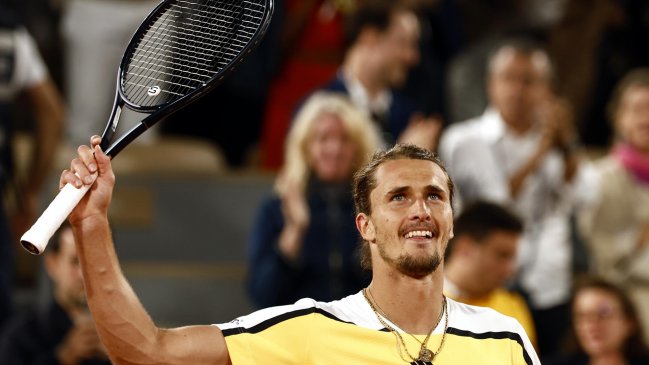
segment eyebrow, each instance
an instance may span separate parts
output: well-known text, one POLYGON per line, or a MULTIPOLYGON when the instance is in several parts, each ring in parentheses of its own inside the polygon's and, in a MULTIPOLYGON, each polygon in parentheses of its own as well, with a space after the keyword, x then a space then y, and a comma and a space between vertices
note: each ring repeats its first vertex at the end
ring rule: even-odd
POLYGON ((396 187, 392 189, 389 190, 386 195, 393 195, 397 194, 402 193, 410 189, 410 187, 408 186, 399 186, 401 187, 396 187))
MULTIPOLYGON (((399 186, 389 190, 386 195, 392 195, 396 194, 403 193, 411 189, 411 186, 399 186)), ((445 195, 449 194, 442 188, 438 186, 434 185, 427 185, 425 188, 426 191, 429 192, 441 193, 445 195)))

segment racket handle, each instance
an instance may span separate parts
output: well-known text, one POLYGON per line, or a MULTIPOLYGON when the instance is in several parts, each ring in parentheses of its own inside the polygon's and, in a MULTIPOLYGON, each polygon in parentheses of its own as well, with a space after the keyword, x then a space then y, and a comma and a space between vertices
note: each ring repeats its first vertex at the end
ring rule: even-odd
POLYGON ((90 188, 93 184, 84 185, 79 189, 68 183, 61 190, 29 230, 24 233, 20 240, 21 245, 29 252, 38 256, 43 253, 50 239, 90 188))

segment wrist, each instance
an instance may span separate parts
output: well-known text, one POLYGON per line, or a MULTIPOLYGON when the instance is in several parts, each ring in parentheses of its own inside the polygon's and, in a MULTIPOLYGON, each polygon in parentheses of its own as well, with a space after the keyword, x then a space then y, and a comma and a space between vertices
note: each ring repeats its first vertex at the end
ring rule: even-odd
POLYGON ((282 231, 279 237, 278 246, 279 252, 284 259, 288 261, 292 262, 297 260, 300 254, 302 243, 302 230, 296 227, 286 226, 282 231))

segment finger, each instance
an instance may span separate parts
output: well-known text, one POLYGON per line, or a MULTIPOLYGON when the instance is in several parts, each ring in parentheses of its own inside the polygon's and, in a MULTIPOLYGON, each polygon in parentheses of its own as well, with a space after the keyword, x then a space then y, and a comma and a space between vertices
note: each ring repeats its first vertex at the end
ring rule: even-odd
MULTIPOLYGON (((79 158, 77 158, 71 161, 71 171, 79 177, 83 183, 88 184, 93 183, 94 179, 93 172, 89 171, 88 165, 79 158)), ((96 164, 95 169, 96 171, 96 164)))
POLYGON ((106 155, 100 146, 101 145, 94 145, 94 154, 96 161, 98 165, 99 172, 102 176, 107 177, 114 180, 114 175, 112 171, 111 160, 110 156, 106 155))
POLYGON ((83 183, 79 177, 75 174, 69 170, 63 170, 63 171, 60 178, 59 185, 59 189, 62 189, 65 185, 69 183, 77 188, 80 188, 83 184, 83 183))
POLYGON ((83 145, 79 146, 77 150, 79 158, 87 166, 87 170, 93 173, 97 171, 97 167, 94 154, 92 149, 89 146, 83 145))
POLYGON ((97 135, 92 135, 90 139, 91 146, 94 148, 94 146, 99 145, 101 142, 101 137, 97 135))

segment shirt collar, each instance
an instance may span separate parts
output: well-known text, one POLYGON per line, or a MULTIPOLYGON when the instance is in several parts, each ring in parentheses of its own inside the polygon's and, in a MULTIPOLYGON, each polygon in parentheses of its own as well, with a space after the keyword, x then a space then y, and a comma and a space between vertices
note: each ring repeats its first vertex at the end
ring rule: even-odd
POLYGON ((506 126, 504 121, 500 113, 493 107, 489 106, 485 111, 482 116, 479 123, 482 135, 488 141, 493 143, 502 138, 506 133, 506 126))
POLYGON ((373 113, 383 114, 387 112, 392 101, 392 96, 390 90, 386 89, 380 92, 374 99, 370 99, 366 89, 362 83, 352 75, 341 72, 342 77, 344 80, 348 90, 349 96, 353 103, 370 112, 373 113))

